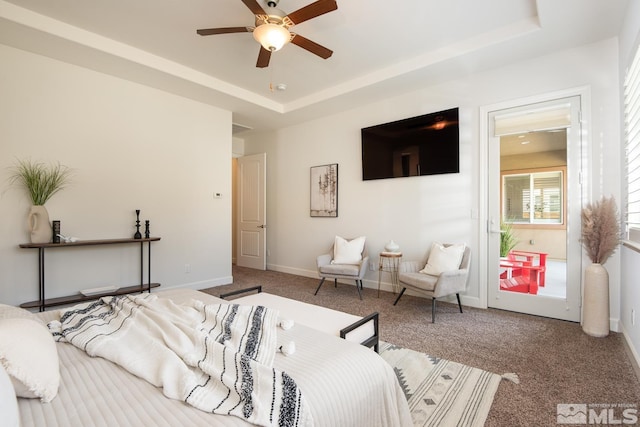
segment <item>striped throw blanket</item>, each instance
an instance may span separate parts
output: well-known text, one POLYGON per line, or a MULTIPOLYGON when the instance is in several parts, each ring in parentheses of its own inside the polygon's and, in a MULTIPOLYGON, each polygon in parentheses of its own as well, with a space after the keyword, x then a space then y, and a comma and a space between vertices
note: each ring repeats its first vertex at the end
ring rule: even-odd
POLYGON ((245 306, 234 304, 206 304, 196 300, 187 305, 177 305, 168 299, 149 294, 101 298, 97 301, 78 305, 61 313, 60 321, 49 322, 49 328, 57 341, 70 343, 94 357, 102 357, 119 365, 131 373, 161 388, 166 397, 182 400, 198 409, 212 413, 233 415, 258 426, 312 426, 313 422, 307 405, 294 379, 272 367, 277 345, 278 312, 261 306, 245 306))

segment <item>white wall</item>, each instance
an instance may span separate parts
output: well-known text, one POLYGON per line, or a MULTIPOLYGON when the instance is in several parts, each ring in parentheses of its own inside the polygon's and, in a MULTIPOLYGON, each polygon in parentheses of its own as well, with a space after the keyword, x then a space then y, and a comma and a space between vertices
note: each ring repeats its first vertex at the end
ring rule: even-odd
MULTIPOLYGON (((9 169, 16 159, 63 163, 74 170, 73 183, 46 203, 51 219, 61 220, 63 233, 85 239, 133 237, 136 209, 141 209, 141 220, 150 219, 151 234, 163 238, 152 246, 152 281, 161 283, 163 287, 188 286, 199 288, 231 282, 231 113, 226 111, 90 70, 0 45, 0 193, 0 302, 14 304, 37 299, 37 250, 18 249, 18 244, 29 241, 26 218, 30 203, 24 191, 8 185, 9 169), (213 192, 229 196, 213 200, 213 192), (191 272, 185 274, 185 264, 190 264, 191 272)), ((138 246, 134 245, 50 250, 46 254, 47 296, 59 296, 98 286, 136 284, 139 279, 138 246)))
MULTIPOLYGON (((479 237, 486 229, 480 196, 481 175, 486 167, 480 163, 480 106, 586 86, 590 87, 592 117, 585 130, 588 156, 601 159, 588 178, 596 194, 612 194, 619 200, 619 107, 617 65, 617 41, 612 39, 516 64, 437 86, 426 86, 394 98, 267 134, 252 135, 245 138, 246 153, 267 152, 267 210, 268 268, 315 277, 315 257, 329 247, 334 235, 352 236, 367 235, 370 253, 376 255, 390 238, 399 243, 405 259, 421 259, 432 241, 466 242, 473 250, 471 280, 464 303, 481 306, 481 294, 486 294, 486 278, 479 275, 478 265, 486 255, 485 248, 479 247, 479 237), (461 170, 459 174, 366 181, 361 180, 360 131, 362 127, 437 111, 456 106, 460 108, 460 126, 461 170), (335 219, 309 218, 309 167, 328 163, 339 163, 339 217, 335 219), (599 174, 601 165, 607 173, 599 174)), ((618 295, 619 266, 612 261, 610 271, 614 295, 618 295)), ((364 286, 377 287, 377 272, 368 272, 364 286)), ((619 301, 612 304, 612 318, 619 316, 619 301)))
MULTIPOLYGON (((638 284, 638 278, 640 271, 640 254, 632 249, 623 246, 621 250, 622 258, 620 297, 621 301, 620 318, 623 333, 633 349, 636 360, 640 364, 640 288, 638 284), (636 314, 635 324, 632 324, 632 309, 636 314)), ((625 71, 631 63, 640 42, 640 2, 630 2, 629 10, 621 32, 620 41, 620 82, 624 81, 625 71)), ((620 120, 620 128, 624 126, 623 120, 620 120)), ((625 154, 621 149, 621 155, 625 154)))

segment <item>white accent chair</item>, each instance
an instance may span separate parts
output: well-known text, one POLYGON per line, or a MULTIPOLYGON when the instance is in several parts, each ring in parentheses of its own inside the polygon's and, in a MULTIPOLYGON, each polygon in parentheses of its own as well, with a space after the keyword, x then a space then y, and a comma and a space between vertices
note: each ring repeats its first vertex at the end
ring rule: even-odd
MULTIPOLYGON (((398 276, 399 285, 403 288, 394 303, 396 305, 406 290, 409 289, 432 298, 432 322, 435 323, 436 303, 436 298, 442 297, 455 294, 458 302, 460 313, 463 313, 459 293, 465 291, 469 275, 469 269, 471 258, 471 252, 469 247, 465 247, 459 269, 450 271, 445 271, 437 276, 418 272, 424 267, 427 262, 429 256, 428 252, 421 263, 413 261, 402 262, 398 276)), ((451 244, 444 244, 443 246, 447 247, 451 244)))
POLYGON ((338 279, 355 280, 358 293, 362 301, 362 296, 361 289, 363 288, 362 279, 366 273, 369 259, 368 252, 366 245, 363 248, 361 255, 362 259, 358 264, 336 264, 332 263, 334 255, 334 245, 332 245, 328 253, 321 255, 317 257, 317 268, 318 274, 321 280, 316 290, 314 295, 316 295, 326 278, 334 279, 334 285, 336 288, 338 279))

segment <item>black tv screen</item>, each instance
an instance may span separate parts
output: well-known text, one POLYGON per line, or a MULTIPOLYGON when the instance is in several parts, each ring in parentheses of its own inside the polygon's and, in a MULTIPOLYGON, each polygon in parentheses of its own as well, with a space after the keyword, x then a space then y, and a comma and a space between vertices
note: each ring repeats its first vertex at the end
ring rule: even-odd
POLYGON ((362 168, 363 180, 367 180, 440 174, 459 173, 459 134, 458 107, 447 110, 361 129, 362 147, 362 168))

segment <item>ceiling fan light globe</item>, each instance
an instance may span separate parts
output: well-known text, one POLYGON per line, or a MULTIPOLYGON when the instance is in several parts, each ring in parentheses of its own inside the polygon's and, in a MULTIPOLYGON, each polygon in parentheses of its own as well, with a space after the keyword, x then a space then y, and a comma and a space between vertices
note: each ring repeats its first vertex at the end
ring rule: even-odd
POLYGON ((266 23, 256 27, 253 32, 254 39, 260 43, 266 50, 273 51, 277 51, 290 41, 291 35, 287 29, 280 25, 270 23, 266 23))

